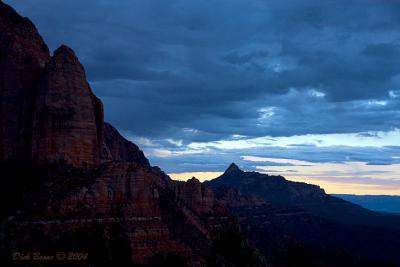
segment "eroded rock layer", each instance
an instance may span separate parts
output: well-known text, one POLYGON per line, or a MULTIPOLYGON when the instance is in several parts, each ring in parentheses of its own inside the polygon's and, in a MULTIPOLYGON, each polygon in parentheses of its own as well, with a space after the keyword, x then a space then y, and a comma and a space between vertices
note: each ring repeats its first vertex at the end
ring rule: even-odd
POLYGON ((1 2, 0 3, 0 160, 25 160, 29 157, 32 121, 32 114, 38 78, 50 58, 49 51, 43 40, 30 20, 19 16, 13 9, 1 2))
POLYGON ((41 162, 44 161, 55 162, 64 161, 68 164, 79 166, 84 164, 93 165, 98 165, 100 161, 100 154, 102 147, 103 113, 102 105, 99 99, 94 96, 86 80, 85 71, 72 50, 65 46, 61 46, 56 51, 44 70, 43 76, 40 80, 36 97, 33 124, 32 147, 32 160, 41 162))

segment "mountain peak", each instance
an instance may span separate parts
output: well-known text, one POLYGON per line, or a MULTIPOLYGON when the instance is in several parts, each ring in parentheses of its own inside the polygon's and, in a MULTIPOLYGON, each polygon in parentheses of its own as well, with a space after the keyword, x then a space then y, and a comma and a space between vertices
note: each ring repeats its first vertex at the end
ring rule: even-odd
POLYGON ((63 64, 67 63, 76 64, 80 65, 78 58, 76 56, 74 51, 69 47, 65 45, 62 45, 54 51, 53 59, 55 62, 63 64))
POLYGON ((102 150, 103 140, 103 110, 101 101, 93 94, 87 81, 85 71, 72 49, 62 44, 54 53, 49 62, 44 69, 40 78, 37 88, 36 98, 34 104, 32 139, 32 148, 31 153, 32 159, 36 162, 57 162, 61 160, 76 167, 81 167, 82 165, 95 166, 100 162, 100 154, 102 150))
POLYGON ((239 172, 243 172, 235 163, 231 163, 229 167, 225 170, 224 174, 230 174, 239 172))

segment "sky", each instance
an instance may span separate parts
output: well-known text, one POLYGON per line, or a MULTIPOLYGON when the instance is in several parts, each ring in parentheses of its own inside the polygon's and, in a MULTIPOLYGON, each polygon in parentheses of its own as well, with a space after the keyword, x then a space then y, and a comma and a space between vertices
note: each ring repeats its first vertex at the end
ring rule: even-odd
POLYGON ((233 161, 245 170, 284 175, 287 179, 321 185, 328 193, 378 194, 400 195, 400 19, 400 2, 393 0, 308 1, 268 0, 170 0, 166 1, 138 0, 71 0, 65 1, 43 0, 27 1, 7 0, 19 13, 30 18, 35 24, 52 51, 63 43, 73 48, 85 67, 91 87, 104 103, 106 120, 116 126, 125 137, 139 145, 153 165, 158 165, 176 179, 187 179, 194 175, 202 180, 215 178, 233 161))

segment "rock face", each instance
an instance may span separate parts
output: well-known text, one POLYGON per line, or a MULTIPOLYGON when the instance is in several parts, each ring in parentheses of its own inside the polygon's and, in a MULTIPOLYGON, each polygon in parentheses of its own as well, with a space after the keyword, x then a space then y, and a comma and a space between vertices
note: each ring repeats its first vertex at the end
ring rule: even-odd
MULTIPOLYGON (((103 166, 103 170, 93 183, 88 186, 81 187, 68 193, 64 198, 56 200, 49 200, 47 208, 47 217, 61 220, 67 229, 78 223, 88 224, 96 222, 106 225, 117 222, 123 224, 125 228, 125 234, 128 241, 133 262, 143 263, 151 256, 159 252, 173 252, 183 255, 190 260, 194 261, 195 256, 192 250, 180 241, 172 237, 169 229, 162 219, 162 214, 159 203, 160 199, 160 191, 167 189, 165 184, 159 184, 158 174, 151 169, 138 163, 120 162, 122 163, 108 163, 103 166)), ((51 227, 59 227, 60 223, 50 221, 51 227)), ((174 198, 168 201, 173 202, 174 198)))
MULTIPOLYGON (((39 199, 28 196, 30 207, 36 207, 33 209, 27 208, 7 222, 11 224, 9 232, 22 233, 12 238, 14 244, 7 244, 11 249, 18 250, 19 246, 23 247, 39 243, 37 235, 30 234, 39 232, 40 239, 55 235, 62 236, 69 235, 83 229, 101 227, 106 230, 115 225, 123 229, 120 242, 126 242, 128 251, 131 261, 135 263, 144 264, 152 257, 158 253, 166 254, 170 252, 184 257, 191 266, 204 266, 206 253, 212 237, 225 222, 229 214, 214 201, 211 190, 205 187, 197 180, 192 179, 186 186, 184 182, 175 182, 157 169, 134 162, 109 162, 103 164, 92 179, 86 174, 80 174, 72 182, 67 181, 73 176, 70 168, 57 173, 59 179, 53 179, 53 174, 48 175, 47 179, 39 182, 39 186, 45 187, 45 191, 39 194, 39 199), (69 187, 56 185, 66 180, 69 187)), ((77 249, 68 247, 68 242, 63 240, 58 242, 64 250, 77 249)), ((95 249, 101 244, 92 244, 90 248, 95 249)), ((39 249, 31 246, 30 249, 39 249)))
POLYGON ((62 46, 55 51, 53 56, 45 69, 39 84, 36 98, 33 124, 32 147, 32 160, 40 162, 46 161, 53 162, 65 161, 68 164, 75 166, 80 166, 84 164, 95 166, 99 164, 102 146, 103 116, 103 109, 100 100, 94 96, 86 80, 85 71, 72 50, 66 46, 62 46))
POLYGON ((37 81, 44 67, 50 59, 48 48, 29 19, 20 17, 14 10, 2 2, 0 2, 0 160, 27 160, 29 157, 32 122, 32 115, 37 81))
MULTIPOLYGON (((204 186, 195 178, 186 183, 173 181, 157 167, 151 167, 143 152, 134 144, 122 137, 114 127, 103 121, 103 110, 101 101, 93 94, 87 81, 84 69, 71 49, 63 45, 50 57, 47 47, 30 21, 21 17, 0 1, 0 173, 5 175, 5 179, 24 183, 23 191, 16 190, 18 203, 5 224, 6 234, 16 234, 8 239, 11 243, 1 240, 0 245, 12 250, 29 248, 33 251, 55 249, 62 251, 77 250, 69 244, 82 243, 81 236, 89 232, 88 242, 95 240, 93 244, 81 248, 91 250, 98 257, 116 253, 111 247, 112 229, 118 228, 116 245, 126 244, 123 250, 131 262, 142 264, 157 253, 173 252, 184 257, 192 266, 203 266, 213 233, 222 225, 227 215, 226 209, 215 202, 212 190, 204 186), (19 175, 13 175, 15 168, 7 169, 9 162, 30 170, 19 175), (97 248, 105 247, 104 253, 96 254, 97 248)), ((104 266, 93 261, 90 266, 104 266)), ((116 248, 117 254, 122 250, 116 248)))
POLYGON ((4 160, 44 162, 55 162, 62 161, 77 167, 83 164, 94 166, 99 165, 103 139, 103 117, 102 104, 93 94, 87 82, 84 70, 72 50, 62 45, 51 58, 47 47, 33 24, 26 18, 21 17, 11 8, 1 1, 0 6, 0 160, 4 160))
POLYGON ((201 214, 205 214, 211 211, 215 203, 214 194, 212 189, 201 184, 199 180, 194 177, 185 182, 176 182, 175 191, 176 197, 183 200, 187 206, 197 213, 201 214))
POLYGON ((104 138, 103 149, 102 160, 106 162, 108 161, 119 162, 136 162, 149 167, 149 162, 145 157, 142 151, 136 145, 122 137, 114 127, 108 123, 104 123, 104 138))

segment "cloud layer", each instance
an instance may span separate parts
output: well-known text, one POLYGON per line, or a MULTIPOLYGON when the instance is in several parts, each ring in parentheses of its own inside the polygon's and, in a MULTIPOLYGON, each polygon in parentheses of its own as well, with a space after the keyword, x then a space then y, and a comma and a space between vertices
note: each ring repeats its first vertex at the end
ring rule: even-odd
POLYGON ((144 147, 151 160, 169 171, 193 171, 222 170, 224 164, 247 155, 252 156, 292 158, 310 161, 346 161, 346 157, 370 164, 397 164, 393 158, 399 149, 385 145, 360 148, 345 144, 339 149, 337 144, 325 148, 303 142, 289 146, 274 143, 273 139, 294 136, 321 135, 328 139, 343 134, 373 136, 377 133, 392 132, 399 128, 400 114, 400 18, 400 5, 395 1, 354 0, 350 1, 303 1, 228 0, 194 1, 181 0, 159 1, 119 0, 56 1, 46 0, 26 1, 6 0, 18 11, 32 19, 52 50, 64 42, 75 50, 85 67, 92 87, 105 103, 106 119, 144 147), (241 150, 212 146, 216 142, 234 140, 253 140, 261 137, 267 149, 258 144, 241 150), (198 150, 194 146, 199 143, 211 145, 207 150, 198 150))
POLYGON ((34 21, 52 49, 64 42, 73 47, 86 67, 91 84, 106 104, 106 117, 120 129, 129 130, 141 136, 181 139, 186 142, 223 139, 232 135, 260 136, 269 135, 276 136, 312 133, 329 133, 386 130, 398 126, 400 83, 398 63, 400 59, 399 6, 395 1, 351 1, 351 3, 338 1, 266 1, 257 0, 243 1, 189 1, 183 0, 161 1, 76 1, 61 1, 40 0, 36 1, 6 1, 34 21), (187 134, 183 129, 196 129, 196 133, 187 134))

